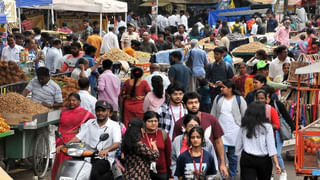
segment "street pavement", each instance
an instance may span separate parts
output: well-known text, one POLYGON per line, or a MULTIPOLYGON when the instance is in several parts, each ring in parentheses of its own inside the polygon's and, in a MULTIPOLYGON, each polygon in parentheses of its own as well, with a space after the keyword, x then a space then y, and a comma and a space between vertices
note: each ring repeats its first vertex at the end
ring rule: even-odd
MULTIPOLYGON (((9 172, 12 172, 10 173, 11 177, 15 180, 33 180, 38 179, 33 177, 33 173, 31 169, 17 169, 9 172)), ((287 180, 303 180, 303 177, 297 177, 295 173, 295 170, 293 161, 287 161, 286 159, 285 163, 288 176, 287 180)), ((43 180, 51 180, 50 176, 50 172, 48 172, 47 177, 43 180)), ((278 175, 275 175, 275 176, 274 180, 279 180, 278 175)), ((237 177, 238 180, 241 180, 239 179, 241 178, 237 177)))

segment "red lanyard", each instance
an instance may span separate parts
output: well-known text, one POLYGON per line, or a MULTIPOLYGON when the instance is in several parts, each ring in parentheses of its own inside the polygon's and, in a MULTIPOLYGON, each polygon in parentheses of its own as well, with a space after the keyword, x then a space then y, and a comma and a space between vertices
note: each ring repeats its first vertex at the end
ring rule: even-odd
MULTIPOLYGON (((171 111, 174 122, 176 122, 175 116, 173 112, 172 107, 170 104, 169 107, 171 111)), ((182 106, 180 103, 180 107, 179 118, 178 120, 180 120, 182 116, 182 106)))
POLYGON ((199 178, 200 178, 201 169, 202 169, 203 154, 203 150, 201 151, 200 162, 199 170, 198 172, 196 164, 193 158, 191 149, 190 148, 189 152, 191 156, 191 157, 193 160, 194 169, 196 174, 196 177, 199 178))

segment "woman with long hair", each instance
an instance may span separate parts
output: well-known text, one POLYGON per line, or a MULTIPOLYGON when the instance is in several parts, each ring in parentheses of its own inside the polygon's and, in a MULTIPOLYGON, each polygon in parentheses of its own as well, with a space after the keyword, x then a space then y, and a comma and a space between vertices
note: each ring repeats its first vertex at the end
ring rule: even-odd
POLYGON ((128 127, 122 141, 121 149, 124 162, 126 166, 124 174, 122 179, 148 180, 151 180, 150 175, 150 168, 151 162, 156 161, 159 156, 159 151, 156 144, 155 140, 150 140, 150 148, 144 143, 140 140, 145 132, 145 124, 141 119, 135 118, 129 122, 128 127))
POLYGON ((157 75, 152 77, 151 82, 153 89, 153 91, 148 93, 145 98, 144 100, 143 109, 144 112, 150 111, 154 111, 157 112, 160 106, 164 103, 165 99, 165 93, 164 89, 163 80, 161 76, 160 76, 157 75))
POLYGON ((142 80, 143 73, 143 69, 136 67, 131 70, 131 79, 127 80, 124 84, 121 91, 121 94, 124 100, 123 110, 123 121, 126 127, 128 127, 129 120, 133 118, 143 118, 143 105, 145 97, 151 90, 147 82, 148 81, 142 80))
POLYGON ((211 113, 213 115, 216 117, 223 130, 224 134, 222 138, 224 145, 225 152, 227 156, 229 164, 229 174, 231 178, 235 178, 237 174, 238 157, 234 154, 235 150, 236 136, 233 136, 239 131, 241 124, 241 120, 245 113, 247 106, 245 101, 241 95, 237 92, 235 88, 235 84, 230 80, 226 80, 222 82, 221 93, 223 94, 218 95, 213 102, 211 113))
POLYGON ((71 93, 68 97, 68 106, 61 112, 58 130, 61 133, 63 140, 56 138, 56 152, 57 152, 52 170, 51 178, 54 179, 61 163, 66 159, 70 159, 72 157, 67 156, 60 152, 60 151, 63 146, 63 141, 68 142, 78 133, 80 126, 88 120, 90 119, 94 119, 96 117, 91 113, 85 109, 80 106, 81 100, 79 94, 75 93, 71 93))
MULTIPOLYGON (((171 168, 173 173, 175 172, 176 168, 177 158, 178 160, 179 155, 188 150, 190 146, 188 144, 188 134, 193 127, 200 127, 200 120, 197 115, 189 114, 184 117, 183 125, 184 133, 184 134, 177 136, 172 143, 172 147, 171 160, 172 158, 171 168)), ((207 151, 211 154, 213 155, 215 161, 215 165, 217 165, 217 160, 215 152, 213 145, 209 139, 205 137, 205 144, 203 148, 203 149, 207 151)), ((215 167, 218 168, 217 166, 215 167)))
POLYGON ((151 179, 154 180, 168 180, 172 175, 170 167, 171 165, 171 151, 172 149, 171 144, 171 140, 169 136, 165 131, 158 128, 159 124, 159 114, 153 111, 147 111, 144 115, 143 120, 145 123, 145 132, 144 137, 140 140, 143 142, 149 147, 151 146, 149 141, 153 140, 155 141, 159 151, 159 157, 157 161, 155 161, 155 167, 152 167, 151 171, 151 179))
POLYGON ((175 174, 179 179, 179 180, 194 179, 208 179, 210 175, 211 176, 215 175, 217 173, 213 156, 207 151, 203 149, 204 143, 205 145, 204 131, 202 128, 198 127, 194 127, 189 131, 188 136, 188 145, 191 146, 190 149, 184 152, 178 157, 177 162, 175 174))
POLYGON ((280 173, 281 169, 278 162, 277 156, 277 152, 274 139, 272 126, 269 121, 266 117, 265 111, 265 104, 258 102, 254 102, 249 105, 247 109, 244 117, 242 120, 241 128, 238 133, 236 143, 236 155, 241 156, 240 161, 240 175, 242 180, 250 180, 254 179, 263 180, 270 180, 272 173, 272 166, 273 168, 272 160, 273 158, 275 165, 277 173, 280 173))

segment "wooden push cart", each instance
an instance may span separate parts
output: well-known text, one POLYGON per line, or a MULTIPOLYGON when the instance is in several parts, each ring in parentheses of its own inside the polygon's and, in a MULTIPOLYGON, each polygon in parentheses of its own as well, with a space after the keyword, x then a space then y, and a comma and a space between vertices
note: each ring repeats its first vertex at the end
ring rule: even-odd
POLYGON ((313 122, 306 126, 298 130, 300 117, 300 95, 301 91, 316 91, 315 102, 319 105, 319 95, 320 87, 319 89, 320 71, 320 63, 315 63, 310 65, 296 69, 295 73, 298 77, 297 92, 296 130, 295 149, 295 157, 294 161, 297 175, 302 176, 309 177, 320 176, 320 121, 319 117, 320 113, 319 111, 315 119, 314 116, 313 122), (304 83, 309 87, 302 87, 302 80, 308 83, 304 83), (302 79, 308 77, 312 77, 312 82, 310 82, 310 78, 308 79, 302 79), (309 76, 304 76, 307 74, 309 76))
MULTIPOLYGON (((48 137, 49 131, 48 125, 58 124, 60 116, 60 111, 55 111, 47 113, 34 115, 31 122, 22 122, 19 124, 9 124, 14 131, 14 135, 8 136, 4 138, 3 145, 0 149, 0 155, 3 154, 2 158, 6 163, 7 161, 6 168, 8 171, 15 159, 26 159, 31 160, 33 168, 34 173, 38 178, 42 178, 46 175, 49 164, 50 158, 50 149, 48 137)), ((2 86, 0 86, 0 94, 3 93, 13 92, 22 93, 28 82, 21 82, 2 86)))

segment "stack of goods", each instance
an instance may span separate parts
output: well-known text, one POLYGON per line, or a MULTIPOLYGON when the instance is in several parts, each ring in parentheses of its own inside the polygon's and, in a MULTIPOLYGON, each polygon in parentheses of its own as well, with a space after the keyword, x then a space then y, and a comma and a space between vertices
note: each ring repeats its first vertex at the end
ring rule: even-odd
POLYGON ((308 137, 310 138, 305 138, 304 141, 304 148, 305 152, 315 154, 318 152, 320 145, 320 137, 308 137))
POLYGON ((0 96, 0 111, 4 113, 8 113, 25 114, 31 114, 33 115, 45 113, 50 111, 49 109, 38 103, 34 102, 30 99, 27 98, 20 94, 12 92, 4 94, 2 94, 0 96))
POLYGON ((258 50, 263 49, 268 53, 272 51, 263 44, 259 42, 251 42, 251 43, 239 46, 239 47, 236 48, 231 52, 235 53, 233 52, 240 53, 254 53, 258 50))
POLYGON ((18 67, 17 63, 10 61, 4 61, 0 60, 0 85, 4 85, 18 82, 25 81, 26 79, 26 77, 24 73, 20 67, 18 67))
POLYGON ((305 35, 306 38, 307 36, 306 32, 302 32, 298 34, 297 35, 290 38, 292 41, 299 41, 300 40, 300 36, 303 35, 305 35))
POLYGON ((206 51, 210 51, 214 50, 217 46, 217 45, 210 43, 206 43, 202 45, 205 46, 202 48, 206 51))
POLYGON ((0 133, 4 133, 5 132, 10 131, 10 126, 7 124, 6 119, 2 118, 0 114, 0 133))
POLYGON ((76 79, 65 76, 61 76, 63 77, 53 77, 52 80, 53 80, 61 87, 63 99, 63 106, 66 106, 67 104, 67 99, 69 95, 69 94, 80 91, 79 90, 78 81, 76 79))
POLYGON ((229 33, 228 36, 227 36, 230 41, 233 41, 247 38, 244 34, 236 33, 229 33))
POLYGON ((150 58, 151 58, 151 54, 146 52, 139 51, 135 51, 135 58, 137 58, 140 63, 145 63, 149 62, 150 58))
POLYGON ((200 45, 204 45, 206 43, 210 41, 210 37, 205 37, 207 38, 204 38, 200 40, 199 40, 198 44, 200 45))
MULTIPOLYGON (((113 61, 117 61, 122 60, 127 61, 133 64, 137 62, 137 59, 134 58, 123 51, 121 49, 117 48, 114 48, 112 49, 105 54, 99 57, 100 58, 105 59, 109 59, 113 61)), ((98 62, 98 59, 97 60, 98 62)))
POLYGON ((210 51, 207 55, 209 62, 214 62, 215 61, 214 52, 212 51, 210 51))

